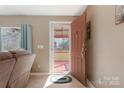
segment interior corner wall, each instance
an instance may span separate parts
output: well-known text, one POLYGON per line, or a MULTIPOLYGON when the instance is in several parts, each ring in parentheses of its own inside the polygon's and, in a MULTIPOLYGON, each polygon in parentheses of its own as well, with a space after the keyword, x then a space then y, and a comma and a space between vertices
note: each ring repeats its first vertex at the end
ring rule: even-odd
POLYGON ((20 24, 28 23, 32 25, 33 33, 33 53, 36 53, 36 58, 32 68, 32 72, 43 73, 49 73, 49 22, 52 21, 71 21, 75 19, 75 17, 63 16, 22 16, 24 15, 20 16, 19 15, 15 16, 9 16, 3 15, 1 16, 0 17, 0 26, 5 26, 3 27, 11 26, 15 26, 13 27, 20 26, 22 25, 20 24), (42 49, 38 49, 38 45, 42 45, 45 47, 42 49))
POLYGON ((115 25, 115 6, 113 5, 108 5, 110 6, 104 5, 94 5, 96 6, 91 5, 93 6, 88 6, 87 13, 87 22, 90 21, 91 21, 91 40, 88 41, 88 57, 87 61, 88 67, 87 65, 88 71, 88 78, 95 86, 96 87, 124 87, 124 72, 123 74, 124 68, 124 41, 123 43, 124 37, 124 23, 118 24, 120 25, 115 25))

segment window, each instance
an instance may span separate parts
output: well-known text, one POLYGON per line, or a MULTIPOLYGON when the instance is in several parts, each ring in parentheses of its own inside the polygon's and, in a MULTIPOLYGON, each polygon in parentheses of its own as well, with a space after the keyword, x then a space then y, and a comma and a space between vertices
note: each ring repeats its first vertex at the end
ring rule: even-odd
POLYGON ((21 30, 20 32, 21 28, 19 27, 1 27, 0 30, 1 28, 0 33, 0 37, 1 43, 0 41, 1 45, 0 43, 1 47, 1 51, 5 51, 12 50, 20 49, 21 47, 21 30))
POLYGON ((54 41, 55 45, 55 48, 53 49, 62 50, 68 50, 69 52, 69 38, 55 38, 55 43, 54 41))

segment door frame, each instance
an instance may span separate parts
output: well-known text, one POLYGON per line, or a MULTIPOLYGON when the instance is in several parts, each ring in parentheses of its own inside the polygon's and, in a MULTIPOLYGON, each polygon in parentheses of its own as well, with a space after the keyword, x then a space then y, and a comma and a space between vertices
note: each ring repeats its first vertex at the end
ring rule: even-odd
MULTIPOLYGON (((70 68, 69 69, 69 73, 71 70, 71 25, 72 21, 50 21, 49 24, 49 73, 52 74, 61 74, 59 73, 53 73, 54 68, 53 70, 54 62, 54 45, 53 40, 54 42, 53 34, 54 36, 54 31, 52 25, 53 24, 59 23, 57 24, 65 23, 70 24, 69 33, 69 42, 70 40, 69 45, 69 56, 70 54, 69 59, 69 64, 70 68)), ((66 74, 66 73, 65 72, 65 74, 66 74)))

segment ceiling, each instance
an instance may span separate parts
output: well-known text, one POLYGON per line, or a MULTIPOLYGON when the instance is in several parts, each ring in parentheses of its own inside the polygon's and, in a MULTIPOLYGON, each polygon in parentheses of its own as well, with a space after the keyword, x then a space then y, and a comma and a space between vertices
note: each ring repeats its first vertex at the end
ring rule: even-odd
POLYGON ((88 6, 84 5, 0 5, 0 15, 43 15, 48 16, 46 15, 51 16, 78 16, 82 14, 86 8, 88 6))

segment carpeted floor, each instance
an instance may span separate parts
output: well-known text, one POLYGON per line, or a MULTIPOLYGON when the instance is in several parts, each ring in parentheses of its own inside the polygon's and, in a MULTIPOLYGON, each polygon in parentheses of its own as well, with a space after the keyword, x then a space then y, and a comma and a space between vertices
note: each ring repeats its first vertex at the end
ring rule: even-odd
POLYGON ((51 82, 50 80, 53 75, 31 75, 29 81, 27 85, 27 88, 85 88, 85 86, 83 85, 77 80, 73 77, 71 75, 72 79, 72 82, 63 84, 56 84, 51 82))

